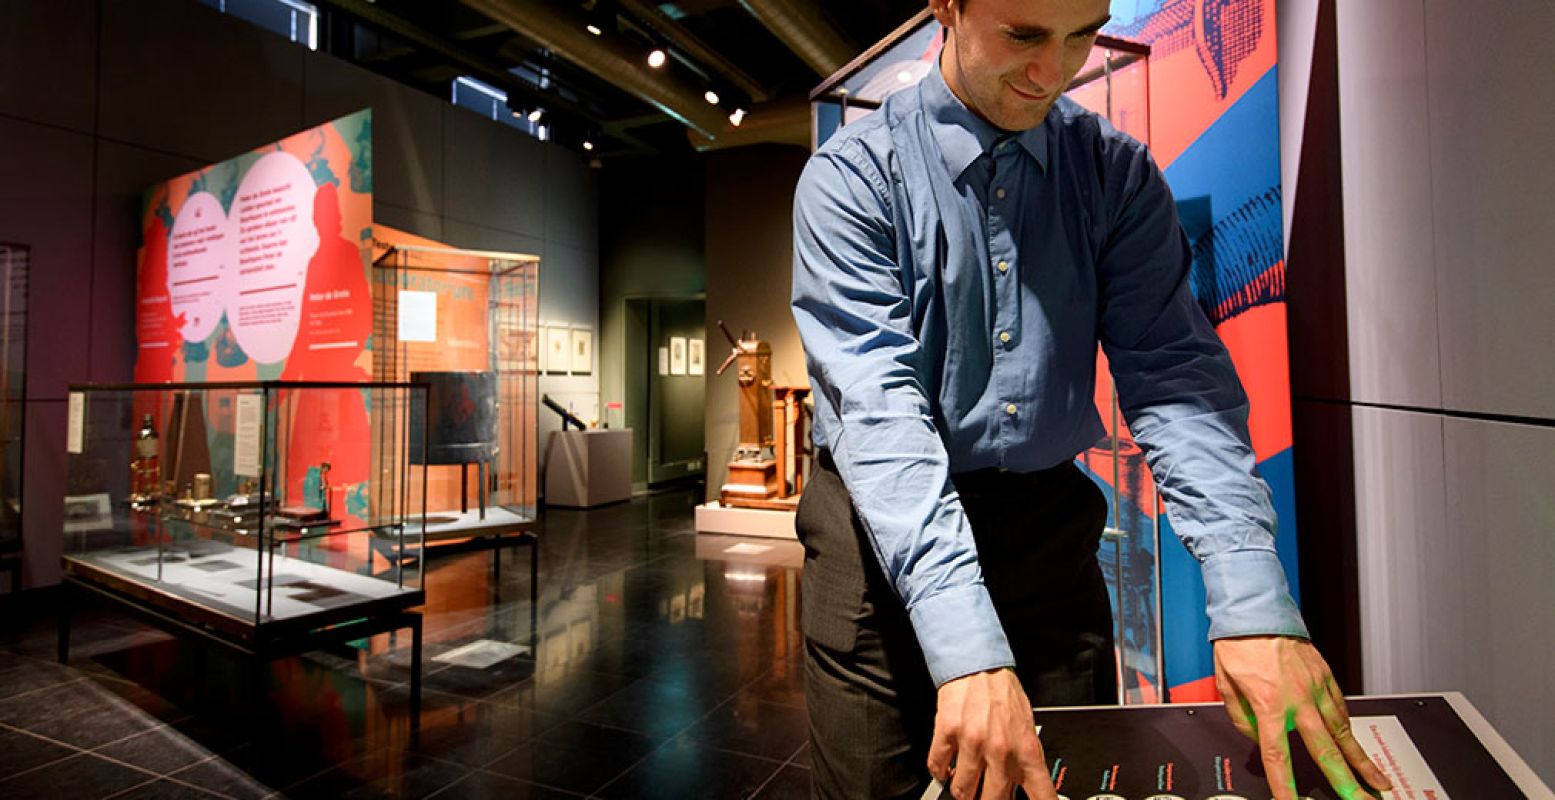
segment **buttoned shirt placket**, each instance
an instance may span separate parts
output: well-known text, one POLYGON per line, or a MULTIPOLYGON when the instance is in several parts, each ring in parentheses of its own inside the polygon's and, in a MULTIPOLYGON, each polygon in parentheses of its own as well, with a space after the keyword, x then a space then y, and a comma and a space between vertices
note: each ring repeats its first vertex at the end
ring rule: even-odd
POLYGON ((1015 373, 1020 364, 1019 354, 1015 352, 1020 343, 1020 313, 1018 249, 1011 223, 1019 206, 1018 190, 1021 149, 1013 135, 997 139, 990 152, 980 157, 991 163, 990 176, 986 194, 988 259, 994 302, 990 335, 993 352, 993 380, 1002 404, 997 453, 999 466, 1004 467, 1011 443, 1020 441, 1021 399, 1018 395, 1022 382, 1015 373))

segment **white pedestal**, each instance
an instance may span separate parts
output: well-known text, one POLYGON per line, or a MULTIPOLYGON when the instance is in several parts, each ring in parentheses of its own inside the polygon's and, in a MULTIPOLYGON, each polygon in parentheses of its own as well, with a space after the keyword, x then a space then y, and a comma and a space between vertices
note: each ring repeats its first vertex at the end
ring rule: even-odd
POLYGON ((727 507, 715 500, 696 507, 695 526, 698 533, 725 534, 798 540, 795 525, 795 512, 727 507))
POLYGON ((630 499, 631 492, 632 431, 628 429, 594 429, 583 431, 552 431, 547 452, 545 489, 545 501, 547 505, 585 508, 630 499))

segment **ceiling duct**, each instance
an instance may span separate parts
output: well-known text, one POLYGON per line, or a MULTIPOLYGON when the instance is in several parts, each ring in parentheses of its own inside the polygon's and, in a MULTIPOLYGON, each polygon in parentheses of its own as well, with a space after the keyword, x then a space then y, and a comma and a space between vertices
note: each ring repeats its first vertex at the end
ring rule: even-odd
POLYGON ((726 125, 716 138, 708 138, 688 129, 688 136, 694 148, 702 152, 765 143, 790 144, 810 148, 812 140, 811 105, 805 96, 757 104, 745 118, 743 124, 737 127, 726 125))
POLYGON ((554 3, 543 0, 462 0, 464 4, 504 24, 563 58, 630 93, 707 137, 714 138, 729 127, 724 112, 704 99, 700 90, 693 90, 662 72, 645 68, 641 54, 630 50, 605 37, 590 35, 582 21, 558 12, 554 3))
POLYGON ((820 76, 827 77, 843 68, 859 51, 826 22, 819 5, 815 0, 739 0, 740 4, 820 76))

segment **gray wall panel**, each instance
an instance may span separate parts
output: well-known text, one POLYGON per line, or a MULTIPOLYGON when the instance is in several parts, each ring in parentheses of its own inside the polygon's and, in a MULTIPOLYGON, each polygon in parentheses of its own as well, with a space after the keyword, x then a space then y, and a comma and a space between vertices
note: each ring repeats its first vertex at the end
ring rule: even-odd
POLYGON ((1356 407, 1353 411, 1357 546, 1365 687, 1371 693, 1461 689, 1478 661, 1461 646, 1476 625, 1469 580, 1455 567, 1464 557, 1465 540, 1454 535, 1445 518, 1442 418, 1436 415, 1356 407))
POLYGON ((545 237, 548 241, 582 249, 597 250, 599 246, 598 171, 587 166, 587 160, 573 151, 557 146, 545 148, 545 237))
POLYGON ((373 220, 375 224, 383 224, 419 236, 443 242, 443 220, 441 216, 402 208, 380 202, 375 195, 373 209, 373 220))
POLYGON ((97 28, 96 23, 97 3, 93 0, 0 0, 0 77, 0 112, 88 133, 95 125, 97 28))
POLYGON ((28 400, 26 409, 25 480, 23 489, 24 539, 24 586, 35 587, 56 584, 60 577, 60 558, 63 541, 62 526, 66 455, 66 401, 60 400, 28 400))
POLYGON ((103 5, 98 135, 163 151, 214 162, 224 160, 302 129, 302 84, 304 48, 237 19, 185 0, 110 0, 103 5))
POLYGON ((1555 360, 1549 356, 1555 337, 1555 271, 1549 263, 1555 247, 1555 161, 1549 154, 1555 123, 1555 61, 1549 38, 1555 31, 1555 3, 1495 3, 1502 11, 1488 13, 1483 4, 1430 0, 1426 5, 1429 98, 1436 256, 1442 355, 1443 403, 1449 408, 1555 419, 1555 360))
POLYGON ((1550 669, 1555 647, 1555 501, 1555 429, 1450 418, 1445 421, 1446 539, 1425 554, 1441 576, 1439 604, 1458 611, 1464 618, 1464 628, 1424 658, 1428 679, 1442 687, 1461 688, 1529 764, 1547 780, 1555 777, 1555 675, 1550 669), (1466 660, 1471 666, 1462 677, 1455 671, 1438 676, 1439 661, 1466 660))
POLYGON ((1441 401, 1432 253, 1430 155, 1426 107, 1426 62, 1424 20, 1420 0, 1371 0, 1360 3, 1337 2, 1340 122, 1343 172, 1346 279, 1352 398, 1367 402, 1438 407, 1441 401))
POLYGON ((483 118, 467 110, 449 105, 444 108, 444 215, 449 219, 540 239, 545 236, 545 148, 550 147, 517 130, 483 118))
POLYGON ((130 382, 136 357, 133 298, 136 290, 137 251, 144 235, 141 225, 143 194, 148 187, 201 167, 203 163, 100 139, 98 144, 96 202, 92 262, 90 379, 95 382, 130 382))
POLYGON ((90 327, 81 323, 90 310, 93 142, 91 137, 41 125, 0 117, 0 174, 0 239, 31 246, 27 397, 63 399, 68 382, 85 380, 90 327))
POLYGON ((434 214, 441 213, 443 197, 443 168, 442 112, 448 101, 416 90, 325 54, 307 53, 305 60, 306 81, 304 126, 317 125, 367 107, 373 108, 373 192, 375 200, 403 208, 434 214))

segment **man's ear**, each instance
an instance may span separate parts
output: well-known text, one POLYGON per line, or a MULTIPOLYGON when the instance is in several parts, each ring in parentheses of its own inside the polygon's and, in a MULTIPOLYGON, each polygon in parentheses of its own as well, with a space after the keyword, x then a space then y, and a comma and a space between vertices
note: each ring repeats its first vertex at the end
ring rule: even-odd
POLYGON ((954 28, 958 17, 961 0, 929 0, 929 5, 931 12, 939 23, 947 29, 954 28))

